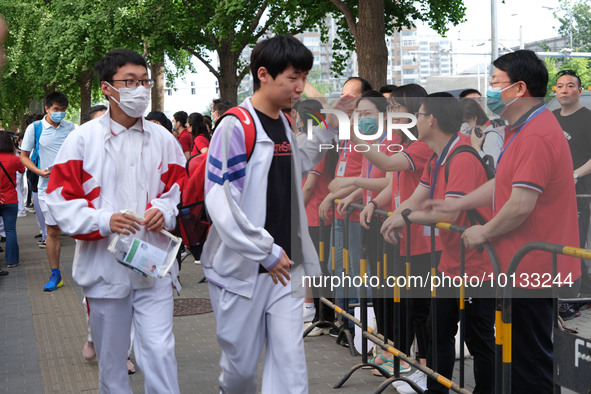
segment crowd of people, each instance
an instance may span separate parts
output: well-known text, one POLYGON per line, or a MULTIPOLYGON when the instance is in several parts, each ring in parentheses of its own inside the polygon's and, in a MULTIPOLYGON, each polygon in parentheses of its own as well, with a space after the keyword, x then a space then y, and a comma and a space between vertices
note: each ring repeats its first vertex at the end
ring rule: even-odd
MULTIPOLYGON (((200 258, 208 283, 221 351, 219 386, 223 393, 255 393, 257 386, 257 361, 265 348, 262 393, 306 393, 308 384, 303 334, 306 323, 336 321, 332 310, 320 312, 317 292, 304 285, 303 277, 361 275, 360 255, 367 252, 370 273, 379 274, 378 239, 368 231, 378 225, 384 241, 399 245, 414 275, 428 275, 433 260, 430 224, 443 221, 469 227, 463 234, 442 231, 435 234, 435 257, 438 277, 460 277, 460 243, 465 244, 465 274, 493 280, 491 261, 480 245, 491 240, 504 273, 518 248, 531 240, 586 247, 589 224, 589 200, 576 198, 576 194, 591 194, 591 139, 585 129, 591 119, 591 112, 580 104, 581 81, 573 70, 559 72, 556 93, 561 107, 552 113, 543 102, 549 73, 533 51, 518 50, 497 58, 486 100, 474 88, 463 91, 458 99, 446 92, 428 94, 421 85, 385 86, 377 91, 366 80, 354 76, 343 85, 341 97, 329 107, 350 117, 350 138, 344 138, 335 114, 319 122, 316 116, 330 105, 306 80, 314 55, 293 36, 281 35, 259 42, 250 54, 254 93, 240 105, 251 118, 219 117, 235 104, 221 98, 213 101, 211 118, 199 113, 176 112, 171 120, 158 110, 146 114, 153 84, 144 58, 131 50, 112 50, 94 66, 109 106, 92 106, 78 128, 65 119, 69 99, 59 91, 44 96, 45 115, 31 118, 21 137, 0 130, 0 211, 6 235, 6 267, 19 265, 16 221, 28 195, 19 184, 19 177, 27 168, 29 189, 40 229, 39 244, 46 249, 51 273, 43 290, 51 292, 64 285, 59 265, 61 231, 77 239, 73 276, 85 296, 89 335, 83 351, 86 359, 98 358, 100 392, 131 392, 127 375, 136 369, 128 358, 133 345, 137 365, 144 371, 146 392, 179 393, 173 324, 173 289, 180 290, 178 263, 164 277, 146 278, 120 264, 107 248, 114 236, 176 229, 180 196, 187 178, 185 165, 193 156, 206 155, 205 202, 212 224, 200 258), (256 127, 255 149, 247 150, 244 130, 250 118, 256 127), (328 239, 335 253, 319 259, 320 239, 328 239), (393 212, 388 218, 375 217, 376 208, 393 212), (350 204, 360 202, 364 208, 349 213, 350 204), (385 125, 392 124, 399 133, 390 134, 385 125)), ((513 393, 552 392, 552 323, 556 315, 548 294, 531 283, 516 288, 513 303, 513 393)), ((410 299, 410 332, 403 331, 399 349, 409 355, 416 338, 419 362, 452 379, 455 355, 454 339, 459 321, 457 288, 433 300, 418 296, 410 299), (437 319, 437 332, 431 332, 431 320, 437 319)), ((473 294, 466 304, 466 343, 474 359, 475 392, 494 393, 494 299, 473 294)), ((558 255, 559 273, 574 283, 562 287, 562 297, 591 293, 589 270, 585 261, 558 255)), ((393 301, 371 288, 378 331, 388 338, 394 338, 393 301)), ((551 254, 535 253, 525 258, 516 272, 527 275, 551 273, 551 254)), ((447 388, 401 361, 399 369, 427 393, 447 393, 447 388)), ((394 375, 394 354, 378 350, 372 361, 376 374, 394 375)), ((362 296, 358 289, 337 288, 334 297, 341 306, 362 296)), ((563 304, 559 315, 566 320, 576 317, 581 304, 563 304)), ((350 328, 344 325, 333 331, 321 323, 309 335, 335 334, 350 328)), ((415 391, 402 380, 394 385, 401 394, 415 391)))

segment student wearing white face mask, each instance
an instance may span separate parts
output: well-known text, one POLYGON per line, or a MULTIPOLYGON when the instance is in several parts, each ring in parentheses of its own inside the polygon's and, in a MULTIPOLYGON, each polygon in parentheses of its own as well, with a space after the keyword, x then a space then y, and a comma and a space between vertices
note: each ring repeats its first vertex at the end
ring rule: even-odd
POLYGON ((60 237, 61 231, 48 209, 46 199, 46 190, 53 163, 59 150, 66 138, 74 129, 73 123, 64 119, 68 105, 68 98, 62 92, 53 92, 44 97, 44 107, 47 114, 40 122, 35 122, 27 127, 21 148, 21 161, 26 168, 39 176, 38 187, 38 193, 39 205, 43 213, 47 229, 46 248, 49 263, 51 270, 51 277, 44 287, 43 291, 53 291, 62 286, 63 282, 59 268, 60 254, 60 237), (37 165, 32 161, 30 155, 35 149, 39 158, 37 165))
POLYGON ((141 224, 147 231, 173 230, 176 224, 177 206, 180 199, 180 188, 185 176, 185 158, 175 138, 162 126, 144 120, 143 115, 149 105, 152 82, 149 78, 145 60, 137 53, 124 49, 111 51, 95 65, 103 94, 109 98, 109 110, 101 117, 83 124, 65 141, 56 159, 48 189, 48 204, 51 212, 64 231, 78 240, 73 269, 73 278, 82 288, 90 310, 89 320, 99 366, 99 392, 104 393, 131 393, 126 365, 130 343, 130 326, 135 326, 134 351, 137 364, 145 374, 145 393, 179 393, 172 327, 173 305, 173 286, 180 289, 177 277, 178 268, 176 264, 164 278, 147 278, 121 265, 107 249, 115 234, 134 234, 141 224), (120 211, 131 210, 143 217, 143 221, 120 211))

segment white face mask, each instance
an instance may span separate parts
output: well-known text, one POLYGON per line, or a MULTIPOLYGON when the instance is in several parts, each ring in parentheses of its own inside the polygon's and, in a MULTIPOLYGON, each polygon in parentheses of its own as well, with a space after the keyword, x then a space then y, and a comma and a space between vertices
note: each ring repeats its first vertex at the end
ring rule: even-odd
POLYGON ((133 118, 138 118, 143 116, 148 107, 150 100, 150 89, 142 86, 117 89, 107 82, 105 82, 116 91, 120 93, 120 101, 115 100, 113 96, 109 97, 117 103, 124 113, 133 118))

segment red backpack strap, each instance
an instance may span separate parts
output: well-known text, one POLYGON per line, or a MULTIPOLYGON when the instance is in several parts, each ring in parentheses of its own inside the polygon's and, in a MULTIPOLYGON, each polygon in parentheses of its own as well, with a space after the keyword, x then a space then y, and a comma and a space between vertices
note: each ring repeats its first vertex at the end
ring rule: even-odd
POLYGON ((216 127, 221 123, 221 119, 227 116, 234 116, 239 119, 242 125, 244 131, 246 152, 247 156, 247 162, 251 156, 254 149, 256 138, 256 128, 254 120, 252 116, 246 108, 240 106, 236 106, 231 108, 224 113, 216 122, 216 127))

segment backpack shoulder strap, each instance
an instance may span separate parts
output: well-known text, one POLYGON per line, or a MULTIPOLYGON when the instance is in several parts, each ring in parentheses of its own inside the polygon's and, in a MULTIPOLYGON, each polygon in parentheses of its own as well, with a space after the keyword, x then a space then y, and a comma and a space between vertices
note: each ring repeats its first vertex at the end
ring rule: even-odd
MULTIPOLYGON (((43 127, 41 119, 33 123, 35 135, 35 151, 32 153, 31 158, 32 161, 35 162, 39 156, 39 143, 40 137, 43 131, 43 127)), ((39 163, 35 163, 36 165, 39 163)))
POLYGON ((34 122, 35 138, 36 148, 38 148, 39 139, 43 131, 43 126, 41 120, 34 122))
MULTIPOLYGON (((444 172, 445 170, 445 179, 447 184, 449 176, 449 167, 452 159, 458 154, 464 152, 469 152, 474 155, 483 166, 482 160, 479 154, 472 146, 466 145, 461 145, 454 149, 453 151, 446 160, 445 167, 444 172)), ((484 168, 487 174, 488 179, 488 169, 484 168)))
POLYGON ((233 116, 237 118, 241 123, 244 131, 246 151, 247 155, 247 162, 251 156, 255 146, 256 136, 256 129, 255 122, 252 116, 246 108, 239 106, 235 106, 226 111, 216 122, 216 128, 214 128, 214 133, 217 126, 221 123, 221 119, 227 116, 233 116))
MULTIPOLYGON (((446 160, 445 169, 445 175, 446 183, 448 182, 449 170, 449 166, 453 157, 458 154, 464 152, 470 152, 476 157, 483 167, 487 176, 487 179, 491 179, 487 165, 480 156, 478 152, 471 146, 467 145, 460 145, 454 150, 446 160)), ((469 220, 472 226, 478 224, 482 225, 486 223, 484 219, 476 209, 471 209, 466 211, 469 220)))

